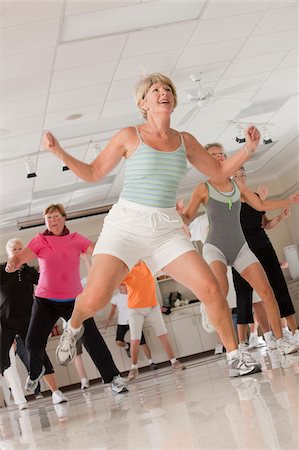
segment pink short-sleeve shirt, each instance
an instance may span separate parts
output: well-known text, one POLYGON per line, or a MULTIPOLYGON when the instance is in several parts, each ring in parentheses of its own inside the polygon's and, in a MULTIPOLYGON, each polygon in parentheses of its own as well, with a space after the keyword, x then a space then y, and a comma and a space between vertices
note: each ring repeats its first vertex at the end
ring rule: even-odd
POLYGON ((82 290, 82 285, 80 279, 80 254, 85 253, 92 241, 77 233, 71 233, 63 236, 58 236, 38 234, 29 242, 28 246, 37 256, 39 264, 40 278, 35 293, 36 296, 49 299, 57 299, 62 300, 75 298, 82 290))

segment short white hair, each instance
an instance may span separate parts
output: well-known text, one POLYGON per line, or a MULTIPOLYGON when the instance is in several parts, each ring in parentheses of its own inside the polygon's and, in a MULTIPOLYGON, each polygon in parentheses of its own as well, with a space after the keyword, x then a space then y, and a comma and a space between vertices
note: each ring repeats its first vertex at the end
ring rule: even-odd
POLYGON ((21 243, 22 247, 23 245, 22 241, 18 238, 12 238, 8 240, 6 244, 6 250, 7 254, 9 253, 12 248, 13 248, 16 243, 21 243))

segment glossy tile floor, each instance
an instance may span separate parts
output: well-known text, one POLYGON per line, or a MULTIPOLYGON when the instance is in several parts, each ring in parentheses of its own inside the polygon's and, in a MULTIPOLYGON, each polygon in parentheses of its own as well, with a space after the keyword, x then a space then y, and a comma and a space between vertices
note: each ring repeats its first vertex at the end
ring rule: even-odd
POLYGON ((128 394, 114 395, 109 386, 98 384, 91 387, 84 394, 78 389, 67 393, 69 403, 53 406, 50 397, 29 402, 29 410, 19 412, 15 407, 0 409, 0 449, 56 449, 131 450, 153 449, 162 450, 215 449, 294 450, 299 449, 299 353, 280 358, 276 351, 268 352, 260 350, 254 354, 261 360, 264 369, 262 373, 240 378, 231 379, 227 377, 225 358, 221 356, 212 356, 202 359, 195 359, 187 362, 187 370, 174 374, 169 367, 159 369, 154 372, 144 372, 132 383, 128 394))

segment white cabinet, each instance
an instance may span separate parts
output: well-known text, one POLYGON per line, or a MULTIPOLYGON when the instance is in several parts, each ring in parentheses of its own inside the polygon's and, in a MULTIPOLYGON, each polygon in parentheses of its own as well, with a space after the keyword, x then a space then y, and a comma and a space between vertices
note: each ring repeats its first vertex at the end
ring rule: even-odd
POLYGON ((193 317, 189 317, 172 321, 172 329, 175 336, 176 341, 176 345, 179 357, 190 355, 202 352, 203 348, 198 330, 196 318, 192 316, 193 317))
POLYGON ((289 292, 293 302, 296 313, 297 324, 299 327, 299 279, 295 280, 294 280, 287 282, 289 292))

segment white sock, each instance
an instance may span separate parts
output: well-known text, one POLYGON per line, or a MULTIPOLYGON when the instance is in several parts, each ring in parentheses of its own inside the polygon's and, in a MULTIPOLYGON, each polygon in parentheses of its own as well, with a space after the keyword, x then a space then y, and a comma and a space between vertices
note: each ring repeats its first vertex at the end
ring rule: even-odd
POLYGON ((283 327, 282 329, 283 333, 285 330, 286 333, 290 332, 289 328, 287 327, 283 327))
POLYGON ((250 335, 250 337, 254 337, 252 336, 257 337, 257 333, 255 332, 251 332, 250 335))
POLYGON ((170 359, 171 364, 173 365, 177 360, 176 358, 171 358, 173 359, 170 359))
POLYGON ((236 349, 232 351, 227 353, 226 356, 227 354, 227 359, 230 360, 235 357, 238 357, 239 353, 238 354, 238 349, 236 349))
POLYGON ((148 359, 149 366, 150 365, 153 363, 152 359, 148 359))
POLYGON ((138 369, 138 364, 132 364, 131 367, 131 369, 138 369))
POLYGON ((71 332, 74 336, 75 335, 79 333, 82 327, 82 325, 78 328, 73 328, 71 325, 69 320, 67 323, 67 327, 71 332))

